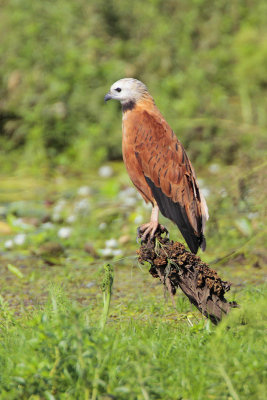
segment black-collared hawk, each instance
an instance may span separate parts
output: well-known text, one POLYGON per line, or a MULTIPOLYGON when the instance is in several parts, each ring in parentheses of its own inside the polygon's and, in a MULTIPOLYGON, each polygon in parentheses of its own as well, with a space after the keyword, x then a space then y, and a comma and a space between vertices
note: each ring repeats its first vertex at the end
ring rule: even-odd
POLYGON ((204 234, 205 223, 208 218, 208 209, 204 198, 199 188, 194 170, 188 157, 182 145, 156 106, 144 83, 132 78, 125 78, 114 83, 105 97, 105 101, 113 99, 121 102, 123 115, 122 122, 122 141, 123 159, 131 180, 146 202, 150 202, 152 206, 151 221, 140 227, 143 239, 149 235, 153 237, 159 224, 158 219, 159 211, 177 225, 181 232, 192 253, 197 253, 199 246, 204 252, 206 245, 204 234))

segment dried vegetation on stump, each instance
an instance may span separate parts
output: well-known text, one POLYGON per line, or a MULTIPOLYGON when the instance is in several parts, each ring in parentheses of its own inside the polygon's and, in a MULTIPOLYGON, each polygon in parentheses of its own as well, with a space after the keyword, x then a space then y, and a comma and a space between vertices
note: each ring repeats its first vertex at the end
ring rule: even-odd
POLYGON ((139 263, 149 262, 151 266, 150 272, 153 277, 160 278, 161 282, 165 285, 172 298, 179 286, 189 299, 199 310, 204 315, 209 318, 215 325, 219 322, 225 314, 229 313, 232 308, 238 305, 234 302, 227 302, 224 296, 226 292, 230 290, 231 284, 222 280, 218 275, 216 271, 212 269, 197 256, 187 251, 181 243, 172 241, 157 232, 155 237, 152 240, 142 241, 140 248, 137 252, 139 263))

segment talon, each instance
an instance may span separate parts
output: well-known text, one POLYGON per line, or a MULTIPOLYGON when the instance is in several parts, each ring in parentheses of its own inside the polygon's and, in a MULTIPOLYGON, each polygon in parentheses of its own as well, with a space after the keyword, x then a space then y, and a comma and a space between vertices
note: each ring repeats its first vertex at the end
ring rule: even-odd
POLYGON ((138 228, 138 234, 139 238, 141 236, 141 241, 145 241, 149 235, 150 240, 152 240, 155 235, 155 233, 158 228, 158 222, 154 221, 150 221, 149 223, 144 224, 138 228), (142 234, 142 236, 140 235, 142 234))
POLYGON ((144 224, 137 228, 137 244, 139 239, 141 238, 141 242, 142 242, 148 239, 148 235, 151 241, 155 236, 156 234, 160 234, 165 233, 167 237, 169 237, 169 233, 165 226, 162 225, 155 221, 151 221, 148 223, 144 224))
MULTIPOLYGON (((142 241, 144 241, 149 234, 150 230, 151 230, 150 227, 147 227, 147 228, 143 234, 141 238, 142 241)), ((151 237, 151 232, 150 234, 150 239, 151 237)))
POLYGON ((161 233, 165 233, 168 239, 169 237, 169 232, 166 227, 160 224, 159 227, 161 233))

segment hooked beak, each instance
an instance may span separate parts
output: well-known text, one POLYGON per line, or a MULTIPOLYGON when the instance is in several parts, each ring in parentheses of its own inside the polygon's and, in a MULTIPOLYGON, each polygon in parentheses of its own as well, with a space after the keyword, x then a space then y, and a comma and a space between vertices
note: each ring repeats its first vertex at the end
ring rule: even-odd
POLYGON ((108 100, 112 99, 112 97, 110 93, 107 93, 104 98, 104 101, 107 102, 108 100))

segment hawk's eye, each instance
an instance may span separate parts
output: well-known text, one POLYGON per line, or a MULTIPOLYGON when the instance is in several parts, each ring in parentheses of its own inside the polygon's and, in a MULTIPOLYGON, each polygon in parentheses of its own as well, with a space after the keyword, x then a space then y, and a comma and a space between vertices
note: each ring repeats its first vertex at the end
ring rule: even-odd
POLYGON ((121 87, 120 89, 119 87, 115 89, 117 92, 121 92, 121 87))

